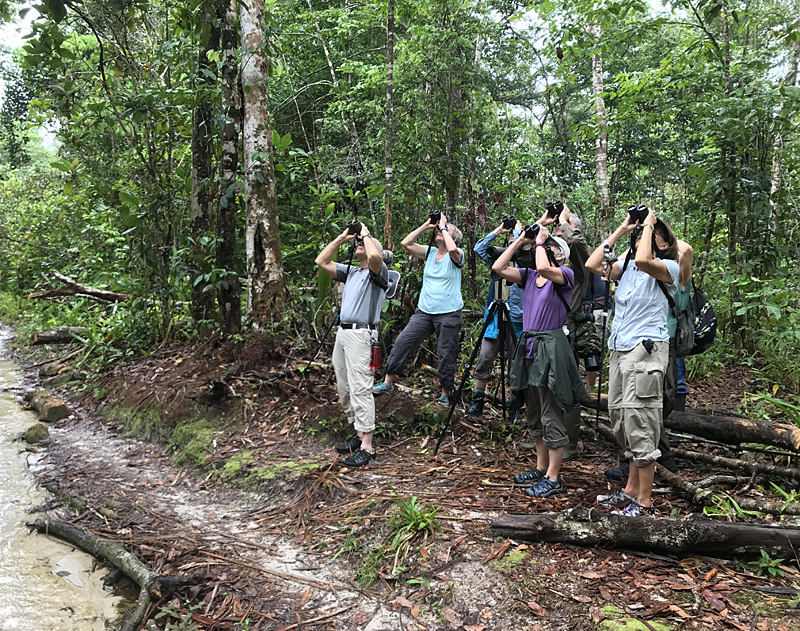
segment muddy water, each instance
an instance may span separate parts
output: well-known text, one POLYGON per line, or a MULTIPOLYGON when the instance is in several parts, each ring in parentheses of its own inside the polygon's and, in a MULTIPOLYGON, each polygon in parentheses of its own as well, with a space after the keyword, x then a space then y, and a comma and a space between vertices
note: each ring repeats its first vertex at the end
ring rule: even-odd
MULTIPOLYGON (((93 558, 46 536, 29 534, 24 524, 34 518, 26 510, 45 501, 45 494, 34 485, 27 466, 37 457, 24 451, 24 443, 11 441, 37 421, 32 414, 21 409, 13 393, 20 377, 10 362, 0 360, 0 631, 103 631, 109 622, 117 617, 120 599, 101 590, 105 570, 92 572, 93 558)), ((0 330, 0 353, 8 337, 8 332, 0 330)))

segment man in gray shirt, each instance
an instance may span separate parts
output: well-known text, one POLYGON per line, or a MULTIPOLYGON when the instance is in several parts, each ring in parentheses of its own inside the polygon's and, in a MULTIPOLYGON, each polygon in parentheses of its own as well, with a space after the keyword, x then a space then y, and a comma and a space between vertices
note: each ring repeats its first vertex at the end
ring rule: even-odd
POLYGON ((375 424, 375 406, 372 394, 373 370, 370 366, 372 342, 377 339, 377 330, 389 278, 380 243, 369 235, 368 229, 362 224, 360 235, 351 234, 347 229, 325 247, 315 262, 323 271, 339 281, 345 283, 340 312, 340 325, 336 335, 333 360, 340 400, 350 423, 354 426, 355 434, 345 443, 336 447, 338 453, 349 455, 342 463, 350 467, 359 467, 367 464, 376 457, 373 439, 375 424), (340 247, 352 239, 356 239, 355 257, 358 261, 352 265, 333 262, 333 257, 340 247))

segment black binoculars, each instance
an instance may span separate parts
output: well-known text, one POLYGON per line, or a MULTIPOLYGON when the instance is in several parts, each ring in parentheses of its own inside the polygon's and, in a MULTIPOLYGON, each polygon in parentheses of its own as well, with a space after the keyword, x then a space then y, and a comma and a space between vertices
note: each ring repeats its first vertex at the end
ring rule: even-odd
POLYGON ((512 230, 515 226, 517 221, 515 215, 507 215, 502 217, 503 228, 507 230, 512 230))
POLYGON ((438 224, 441 219, 441 211, 439 210, 434 210, 429 212, 429 217, 431 224, 438 224))
POLYGON ((557 216, 562 212, 564 208, 564 203, 560 200, 550 202, 546 203, 546 209, 549 217, 553 218, 557 216))
POLYGON ((628 207, 627 211, 630 217, 632 222, 640 222, 643 224, 648 215, 650 211, 649 207, 645 204, 635 205, 637 204, 633 204, 628 207))
POLYGON ((346 226, 349 234, 359 235, 362 229, 362 225, 360 221, 354 219, 347 222, 346 226))
POLYGON ((535 240, 539 232, 540 228, 540 224, 536 224, 532 225, 525 226, 523 230, 525 238, 532 239, 530 240, 535 240))

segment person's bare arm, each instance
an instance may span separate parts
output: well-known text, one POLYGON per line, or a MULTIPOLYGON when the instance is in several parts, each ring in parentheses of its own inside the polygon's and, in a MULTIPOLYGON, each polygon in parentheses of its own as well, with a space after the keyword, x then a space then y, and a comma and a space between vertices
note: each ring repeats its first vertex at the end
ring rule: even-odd
POLYGON ((566 280, 561 269, 557 266, 552 266, 547 255, 547 249, 544 243, 550 235, 546 227, 542 226, 536 239, 535 256, 536 268, 540 275, 546 279, 561 285, 566 285, 566 280))
MULTIPOLYGON (((585 265, 586 269, 595 274, 602 275, 604 267, 604 247, 602 244, 591 254, 585 265)), ((627 215, 625 220, 609 237, 607 241, 612 249, 619 240, 621 238, 635 229, 636 223, 630 222, 630 215, 627 215)), ((614 263, 609 274, 609 280, 619 280, 621 276, 621 269, 618 263, 614 263)))
POLYGON ((682 240, 678 240, 679 260, 679 269, 680 267, 679 282, 682 290, 689 284, 692 276, 693 254, 693 250, 692 246, 682 240))
POLYGON ((362 224, 361 236, 363 239, 365 252, 367 256, 368 267, 374 274, 379 275, 382 269, 383 261, 383 257, 382 252, 378 249, 376 241, 369 235, 369 231, 363 223, 362 224))
POLYGON ((354 234, 350 234, 347 228, 345 231, 328 244, 318 256, 315 260, 315 264, 323 271, 334 278, 337 278, 337 273, 336 264, 333 260, 334 255, 343 244, 357 236, 354 234))
POLYGON ((517 238, 495 262, 492 267, 492 270, 505 280, 512 283, 521 284, 522 280, 520 270, 510 266, 511 259, 516 251, 521 247, 527 243, 533 243, 533 241, 524 237, 524 233, 517 238))
POLYGON ((426 256, 426 246, 415 243, 416 239, 426 230, 433 228, 434 227, 429 218, 425 223, 410 233, 402 240, 401 245, 406 252, 417 259, 424 261, 426 256))
POLYGON ((441 216, 438 227, 441 232, 448 253, 453 262, 460 266, 463 259, 463 252, 459 249, 447 228, 447 219, 443 212, 441 216))
POLYGON ((637 268, 646 273, 657 280, 671 284, 673 280, 666 264, 662 261, 655 259, 652 246, 650 247, 654 232, 656 220, 652 208, 644 222, 642 237, 641 236, 640 245, 637 249, 635 257, 635 261, 637 268))

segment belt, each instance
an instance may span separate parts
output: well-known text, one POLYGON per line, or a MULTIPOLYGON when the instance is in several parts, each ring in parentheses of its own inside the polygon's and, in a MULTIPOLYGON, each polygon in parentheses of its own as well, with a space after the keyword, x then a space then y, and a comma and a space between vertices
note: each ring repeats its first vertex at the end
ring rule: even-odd
POLYGON ((360 329, 377 330, 377 326, 372 324, 364 323, 341 323, 339 328, 346 329, 360 329))

